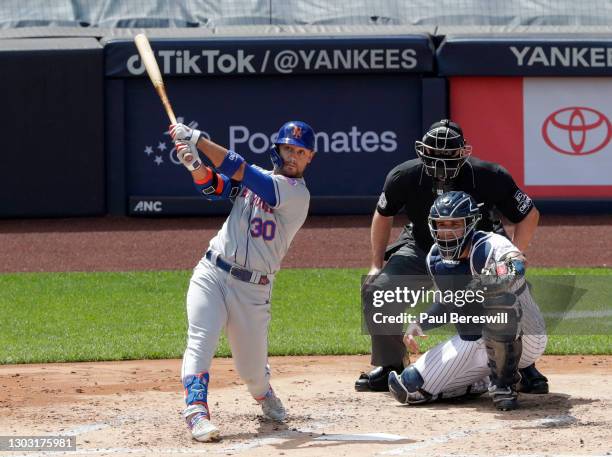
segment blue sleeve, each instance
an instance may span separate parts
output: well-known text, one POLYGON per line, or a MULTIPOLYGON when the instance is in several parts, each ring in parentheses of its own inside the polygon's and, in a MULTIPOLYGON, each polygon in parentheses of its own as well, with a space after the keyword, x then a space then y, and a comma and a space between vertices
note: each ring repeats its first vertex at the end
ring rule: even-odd
POLYGON ((244 175, 242 183, 257 195, 263 199, 266 203, 272 207, 276 206, 277 202, 274 180, 271 176, 263 173, 259 170, 251 165, 247 165, 245 168, 244 175))

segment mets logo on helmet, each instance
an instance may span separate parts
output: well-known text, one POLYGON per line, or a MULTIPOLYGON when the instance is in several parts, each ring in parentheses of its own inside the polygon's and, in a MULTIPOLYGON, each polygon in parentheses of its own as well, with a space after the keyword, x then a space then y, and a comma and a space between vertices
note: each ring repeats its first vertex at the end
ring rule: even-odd
POLYGON ((302 128, 298 126, 293 126, 292 129, 292 135, 293 137, 298 139, 301 138, 302 134, 302 128))

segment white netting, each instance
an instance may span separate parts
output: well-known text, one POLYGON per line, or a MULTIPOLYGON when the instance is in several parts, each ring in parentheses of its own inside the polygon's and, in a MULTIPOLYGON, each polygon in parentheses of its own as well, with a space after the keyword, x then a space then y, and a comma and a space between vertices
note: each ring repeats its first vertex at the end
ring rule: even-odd
POLYGON ((210 27, 228 25, 287 24, 292 25, 315 24, 361 25, 365 24, 432 25, 609 25, 612 21, 612 1, 608 0, 352 0, 2 0, 0 7, 0 28, 44 26, 119 27, 210 27))

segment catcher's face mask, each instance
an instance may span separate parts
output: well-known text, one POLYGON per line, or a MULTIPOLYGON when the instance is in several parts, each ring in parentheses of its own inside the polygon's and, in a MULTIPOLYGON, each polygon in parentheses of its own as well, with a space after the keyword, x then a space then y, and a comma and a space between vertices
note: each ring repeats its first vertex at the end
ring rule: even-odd
POLYGON ((437 246, 443 262, 451 264, 457 264, 462 253, 466 245, 467 240, 474 230, 479 219, 480 218, 471 216, 459 218, 434 218, 430 216, 428 221, 430 232, 437 246))
POLYGON ((472 235, 481 216, 479 206, 471 196, 461 191, 450 191, 443 194, 436 199, 430 210, 428 223, 431 235, 437 246, 443 262, 457 264, 467 241, 472 235))

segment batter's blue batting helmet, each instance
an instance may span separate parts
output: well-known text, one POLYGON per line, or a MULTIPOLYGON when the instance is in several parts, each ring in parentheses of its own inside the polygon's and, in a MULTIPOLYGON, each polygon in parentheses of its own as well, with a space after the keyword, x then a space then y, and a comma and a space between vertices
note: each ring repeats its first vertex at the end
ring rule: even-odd
POLYGON ((434 202, 430 210, 430 214, 428 220, 430 232, 439 250, 443 262, 456 263, 462 252, 466 242, 475 229, 478 222, 481 218, 480 210, 478 205, 474 199, 467 193, 460 191, 450 191, 439 196, 434 202), (437 225, 441 221, 447 221, 450 220, 464 220, 463 231, 462 235, 455 235, 455 230, 449 229, 442 229, 437 225), (443 237, 442 231, 446 232, 443 237))
POLYGON ((300 121, 289 121, 280 128, 275 142, 270 152, 272 162, 275 167, 282 168, 283 164, 283 160, 278 150, 278 146, 282 144, 287 144, 305 148, 314 151, 315 145, 315 135, 313 130, 307 123, 300 121))

